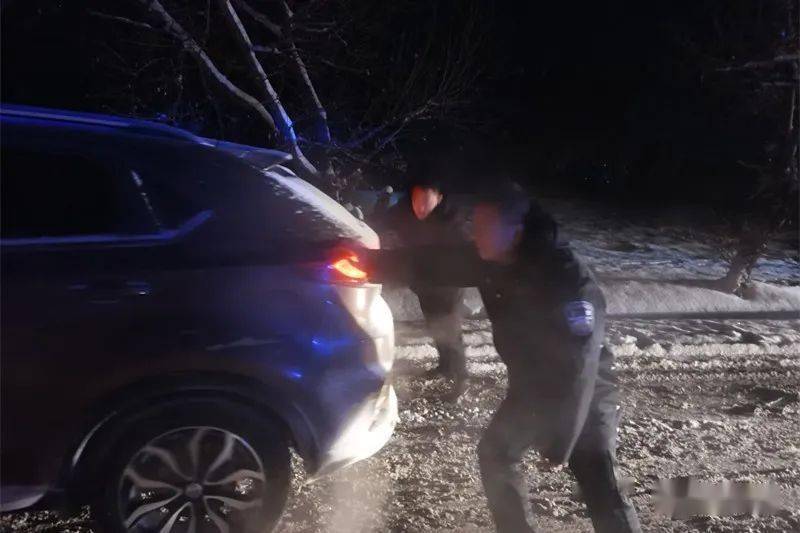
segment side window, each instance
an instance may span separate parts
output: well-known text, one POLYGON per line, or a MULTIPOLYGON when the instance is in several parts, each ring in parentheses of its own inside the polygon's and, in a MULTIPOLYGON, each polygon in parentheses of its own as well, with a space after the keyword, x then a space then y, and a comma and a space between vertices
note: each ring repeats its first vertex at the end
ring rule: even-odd
POLYGON ((213 210, 231 196, 242 190, 247 168, 243 171, 234 163, 221 159, 218 154, 203 147, 180 145, 176 146, 163 142, 144 145, 130 162, 139 194, 146 198, 146 202, 161 228, 165 230, 176 229, 193 217, 204 211, 213 210))
POLYGON ((39 152, 4 147, 0 161, 0 176, 2 191, 0 195, 0 232, 5 239, 19 238, 58 237, 133 233, 137 231, 130 222, 130 210, 125 207, 119 179, 100 162, 80 155, 39 152))
MULTIPOLYGON (((191 196, 193 191, 189 188, 181 189, 181 182, 177 179, 165 179, 157 172, 149 172, 145 171, 141 174, 134 170, 133 172, 139 186, 140 193, 144 196, 158 221, 160 227, 164 229, 175 229, 192 217, 207 208, 208 202, 198 202, 191 196)), ((191 166, 187 166, 183 173, 190 173, 194 170, 191 166)))

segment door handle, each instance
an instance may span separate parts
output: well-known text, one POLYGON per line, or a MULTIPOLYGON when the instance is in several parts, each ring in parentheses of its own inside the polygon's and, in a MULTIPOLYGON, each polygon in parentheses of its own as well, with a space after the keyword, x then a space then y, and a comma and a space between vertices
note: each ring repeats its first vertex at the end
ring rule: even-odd
POLYGON ((122 291, 124 295, 129 296, 147 296, 151 294, 152 290, 151 286, 148 282, 144 281, 136 281, 130 280, 125 282, 122 291))
POLYGON ((85 294, 90 303, 101 304, 107 304, 118 303, 124 299, 141 297, 150 295, 152 292, 152 287, 148 282, 139 280, 126 280, 124 281, 101 281, 90 283, 75 283, 68 286, 67 289, 72 292, 85 294))

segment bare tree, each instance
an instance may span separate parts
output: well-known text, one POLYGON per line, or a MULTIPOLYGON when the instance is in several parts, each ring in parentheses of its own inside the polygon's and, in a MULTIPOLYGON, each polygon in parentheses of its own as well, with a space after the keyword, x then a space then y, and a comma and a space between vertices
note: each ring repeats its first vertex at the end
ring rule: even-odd
POLYGON ((327 13, 313 15, 317 19, 337 20, 337 24, 309 28, 305 21, 314 22, 311 14, 298 13, 298 34, 308 31, 324 31, 325 39, 313 38, 301 44, 309 48, 312 68, 323 76, 337 76, 345 81, 333 88, 331 99, 339 109, 347 109, 349 127, 337 141, 335 153, 343 165, 351 164, 356 167, 379 164, 382 159, 397 154, 403 141, 424 137, 426 132, 415 129, 417 125, 447 121, 449 128, 468 128, 484 125, 488 120, 474 111, 481 70, 476 66, 483 62, 480 55, 484 49, 488 27, 487 6, 479 2, 399 2, 391 4, 344 0, 327 13), (399 26, 394 21, 410 18, 416 23, 399 26), (374 46, 383 40, 391 40, 392 46, 374 46), (328 47, 328 54, 319 50, 322 45, 328 47), (392 55, 382 57, 387 49, 392 55))
POLYGON ((797 223, 798 173, 800 166, 800 64, 800 3, 796 0, 775 1, 766 9, 760 4, 751 19, 717 17, 715 24, 721 36, 727 35, 726 30, 735 29, 738 39, 748 39, 762 46, 760 57, 756 55, 760 50, 749 50, 741 43, 732 44, 747 56, 735 62, 730 61, 716 69, 739 94, 741 104, 756 114, 768 117, 771 132, 763 140, 762 155, 755 160, 739 160, 739 164, 751 171, 756 185, 752 195, 750 212, 742 214, 738 222, 737 235, 728 251, 729 263, 727 274, 719 280, 717 285, 720 290, 740 294, 750 282, 752 271, 773 236, 789 224, 797 223), (750 25, 751 35, 741 31, 743 23, 750 25))
MULTIPOLYGON (((773 0, 769 1, 733 0, 722 3, 712 0, 693 1, 688 18, 684 12, 666 25, 676 50, 670 73, 675 82, 692 88, 685 109, 686 119, 674 121, 680 126, 654 144, 668 149, 650 152, 652 178, 669 180, 684 170, 708 180, 707 173, 716 174, 716 209, 729 233, 720 238, 720 252, 728 267, 726 274, 713 284, 718 290, 742 295, 750 282, 752 270, 776 234, 798 223, 798 104, 800 77, 800 0, 773 0), (686 111, 695 114, 702 113, 705 120, 697 120, 686 111)), ((637 116, 643 123, 636 133, 641 133, 647 125, 647 114, 639 112, 637 116)), ((631 139, 632 147, 647 145, 631 139)))
POLYGON ((282 24, 275 23, 265 12, 257 10, 245 0, 235 0, 235 4, 245 13, 264 28, 273 38, 279 40, 282 45, 280 48, 272 47, 255 47, 250 44, 250 51, 267 51, 274 54, 279 54, 282 49, 288 55, 291 69, 299 80, 302 92, 316 117, 317 121, 315 132, 314 141, 323 144, 331 143, 331 137, 327 119, 327 113, 312 81, 307 68, 295 43, 293 35, 294 15, 286 2, 282 1, 278 2, 283 20, 282 24))
MULTIPOLYGON (((141 113, 169 106, 166 113, 179 121, 186 115, 170 110, 191 103, 198 121, 204 121, 212 113, 218 131, 243 131, 248 115, 258 117, 264 130, 263 144, 281 147, 292 153, 301 173, 331 190, 344 187, 366 168, 397 162, 400 142, 419 134, 415 126, 451 119, 453 127, 465 127, 471 117, 458 112, 476 95, 479 75, 477 56, 484 42, 486 1, 408 0, 379 5, 369 0, 343 0, 339 2, 308 0, 290 5, 284 0, 217 0, 200 3, 186 0, 131 0, 138 10, 115 7, 112 13, 104 4, 91 13, 94 17, 129 28, 126 36, 100 43, 108 70, 119 74, 120 82, 115 91, 128 95, 123 111, 141 113), (245 113, 228 108, 217 96, 225 95, 245 113), (396 28, 397 20, 413 20, 417 16, 420 23, 396 28), (196 79, 201 81, 203 97, 199 103, 196 79), (166 37, 177 45, 171 53, 166 37), (197 65, 197 72, 190 71, 189 64, 197 65)), ((115 110, 114 96, 109 88, 102 97, 115 110)))
POLYGON ((264 121, 271 133, 279 133, 285 144, 289 146, 292 153, 298 163, 307 174, 314 176, 318 174, 317 170, 307 159, 298 145, 293 124, 255 54, 249 36, 230 2, 221 0, 222 7, 234 35, 240 43, 252 76, 259 81, 261 92, 261 99, 255 97, 243 90, 235 84, 221 71, 203 48, 164 7, 159 0, 137 0, 154 20, 154 25, 175 38, 187 52, 191 54, 212 79, 233 96, 252 108, 264 121))

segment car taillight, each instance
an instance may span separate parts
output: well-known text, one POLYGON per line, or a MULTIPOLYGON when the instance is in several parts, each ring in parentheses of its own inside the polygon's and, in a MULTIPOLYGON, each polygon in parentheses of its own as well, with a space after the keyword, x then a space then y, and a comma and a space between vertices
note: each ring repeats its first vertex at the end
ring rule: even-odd
POLYGON ((358 257, 354 252, 347 251, 338 254, 327 267, 336 281, 352 282, 354 283, 365 282, 369 279, 367 272, 363 270, 358 257))

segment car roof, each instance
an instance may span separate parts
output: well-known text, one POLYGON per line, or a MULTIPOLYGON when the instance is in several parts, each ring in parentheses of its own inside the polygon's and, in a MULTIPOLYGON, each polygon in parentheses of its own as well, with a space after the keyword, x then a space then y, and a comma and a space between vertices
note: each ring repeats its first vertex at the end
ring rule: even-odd
POLYGON ((205 143, 204 139, 185 130, 164 124, 139 119, 109 115, 55 109, 4 103, 0 105, 0 116, 19 119, 23 122, 50 122, 64 125, 87 126, 95 126, 116 129, 121 131, 157 137, 168 138, 196 143, 205 143))
POLYGON ((286 162, 292 159, 291 155, 281 151, 232 143, 230 142, 201 137, 181 128, 161 123, 134 118, 109 115, 3 103, 0 107, 0 117, 15 119, 23 123, 38 124, 42 122, 84 128, 98 127, 105 131, 111 129, 124 133, 140 135, 156 139, 169 139, 207 146, 223 151, 257 166, 266 167, 286 162))

